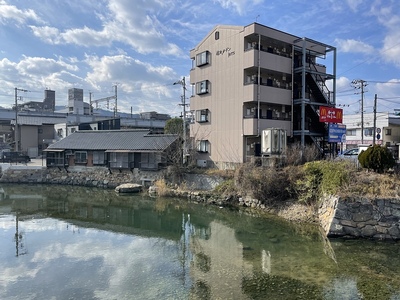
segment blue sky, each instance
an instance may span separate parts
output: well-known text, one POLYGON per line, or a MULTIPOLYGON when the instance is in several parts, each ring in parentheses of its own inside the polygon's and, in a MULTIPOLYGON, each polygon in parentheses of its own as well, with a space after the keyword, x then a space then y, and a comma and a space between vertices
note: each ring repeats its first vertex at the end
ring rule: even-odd
POLYGON ((83 88, 85 101, 89 103, 89 91, 95 100, 113 95, 113 85, 118 85, 118 111, 135 113, 150 111, 180 115, 182 86, 172 84, 184 76, 188 77, 191 66, 189 52, 216 24, 233 25, 247 25, 255 22, 302 37, 314 39, 337 48, 337 104, 343 107, 346 115, 360 112, 360 96, 351 85, 352 80, 365 80, 364 112, 372 112, 374 95, 378 94, 378 111, 394 112, 394 109, 400 109, 400 27, 400 0, 278 0, 205 0, 201 1, 155 0, 0 0, 0 106, 11 108, 15 101, 13 88, 26 89, 30 92, 19 92, 22 101, 42 101, 45 87, 56 91, 56 106, 67 106, 67 90, 72 87, 83 88))

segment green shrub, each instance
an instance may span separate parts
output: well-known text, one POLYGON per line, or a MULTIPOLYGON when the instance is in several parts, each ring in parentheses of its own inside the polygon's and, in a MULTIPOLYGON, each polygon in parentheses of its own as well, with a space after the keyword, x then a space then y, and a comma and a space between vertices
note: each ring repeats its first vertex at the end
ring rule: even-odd
POLYGON ((303 167, 303 172, 299 174, 300 178, 295 181, 295 190, 299 201, 309 204, 317 202, 320 197, 325 194, 336 194, 339 190, 341 188, 349 183, 352 174, 355 170, 353 165, 346 161, 341 162, 327 161, 317 161, 306 163, 303 167))
POLYGON ((388 169, 393 168, 395 164, 395 160, 391 152, 386 146, 375 145, 370 147, 366 150, 361 152, 358 157, 360 164, 363 168, 371 169, 376 172, 381 173, 388 170, 388 169))
POLYGON ((226 196, 235 195, 237 191, 235 184, 233 179, 228 179, 222 182, 214 188, 214 192, 219 195, 226 196))

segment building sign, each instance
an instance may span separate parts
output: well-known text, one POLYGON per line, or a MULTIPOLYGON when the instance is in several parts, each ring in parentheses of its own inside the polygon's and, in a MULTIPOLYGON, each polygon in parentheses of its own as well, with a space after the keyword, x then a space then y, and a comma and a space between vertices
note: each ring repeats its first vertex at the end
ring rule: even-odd
POLYGON ((229 57, 233 55, 235 55, 235 51, 232 51, 231 48, 227 47, 227 48, 220 50, 219 49, 216 53, 217 56, 227 54, 228 58, 229 57))
POLYGON ((319 118, 320 122, 337 123, 342 123, 343 111, 342 109, 320 106, 319 111, 320 111, 320 115, 319 118))
POLYGON ((328 138, 328 142, 333 143, 345 143, 346 141, 346 125, 342 124, 334 124, 330 123, 329 125, 328 138))

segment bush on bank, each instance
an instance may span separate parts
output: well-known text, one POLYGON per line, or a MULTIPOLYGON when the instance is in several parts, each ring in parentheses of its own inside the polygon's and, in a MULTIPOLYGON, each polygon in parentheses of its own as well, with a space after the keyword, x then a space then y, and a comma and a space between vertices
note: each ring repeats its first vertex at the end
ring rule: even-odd
POLYGON ((379 145, 375 145, 370 147, 366 150, 361 152, 358 157, 360 163, 363 168, 371 169, 376 172, 382 173, 394 167, 396 162, 391 151, 387 147, 379 145))
POLYGON ((291 199, 299 201, 309 205, 317 202, 323 194, 336 194, 339 190, 348 186, 356 170, 353 164, 345 161, 341 162, 325 161, 313 161, 300 166, 290 166, 280 169, 268 167, 259 167, 249 164, 245 164, 238 168, 235 173, 233 178, 226 180, 215 188, 214 192, 220 195, 227 196, 248 196, 259 200, 266 204, 274 204, 291 199))
MULTIPOLYGON (((214 198, 235 200, 246 197, 259 200, 263 204, 271 206, 285 203, 289 200, 309 205, 318 204, 318 200, 326 194, 345 196, 359 196, 372 198, 381 197, 391 198, 400 196, 400 176, 395 173, 380 174, 363 169, 359 169, 353 162, 341 161, 323 160, 319 161, 311 161, 301 165, 293 165, 280 168, 259 166, 252 164, 244 164, 240 166, 233 172, 227 172, 213 169, 212 176, 219 176, 224 179, 212 192, 214 198)), ((187 190, 185 183, 173 184, 181 190, 187 190)), ((160 186, 165 186, 166 182, 162 181, 160 186)), ((202 171, 210 175, 208 171, 202 171)), ((160 191, 166 190, 160 187, 160 191)))

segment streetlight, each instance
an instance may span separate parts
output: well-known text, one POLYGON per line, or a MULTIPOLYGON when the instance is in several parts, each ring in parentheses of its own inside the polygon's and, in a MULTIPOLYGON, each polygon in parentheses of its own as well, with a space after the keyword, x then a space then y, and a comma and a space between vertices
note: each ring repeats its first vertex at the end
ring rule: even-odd
POLYGON ((172 84, 175 85, 179 84, 182 86, 183 90, 182 104, 183 108, 183 163, 185 166, 186 160, 187 151, 186 142, 186 86, 185 77, 183 77, 182 80, 180 80, 172 84))

